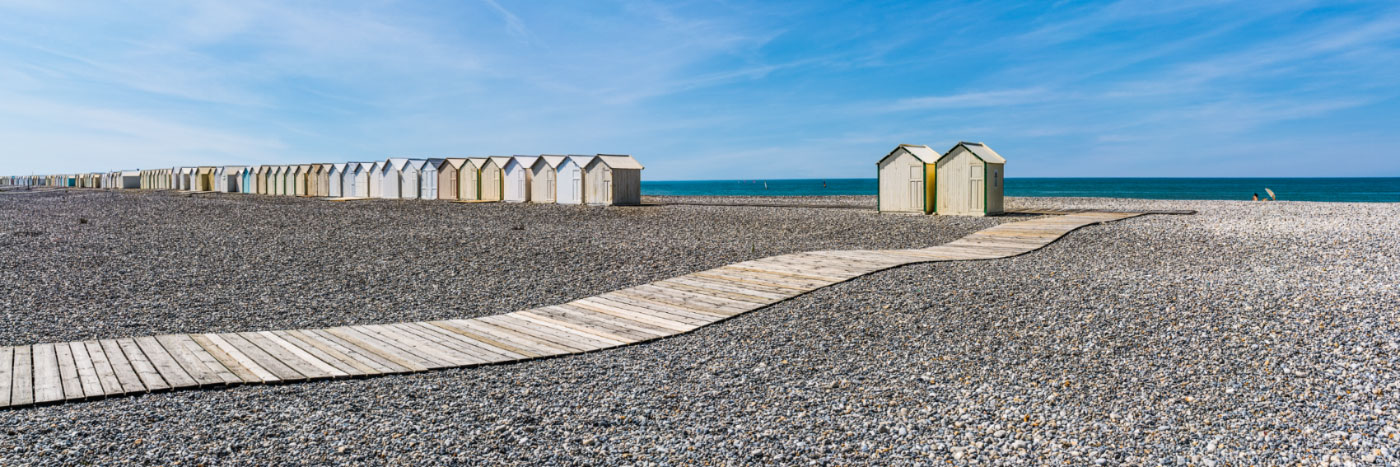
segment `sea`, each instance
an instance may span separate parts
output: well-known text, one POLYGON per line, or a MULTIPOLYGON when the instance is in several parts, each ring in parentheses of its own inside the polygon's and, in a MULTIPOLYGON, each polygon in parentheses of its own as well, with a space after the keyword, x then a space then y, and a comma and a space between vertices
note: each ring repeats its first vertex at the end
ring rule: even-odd
MULTIPOLYGON (((1251 200, 1255 194, 1265 199, 1270 189, 1279 201, 1361 202, 1400 202, 1400 177, 1377 178, 1006 178, 1005 195, 1016 197, 1096 197, 1183 200, 1251 200)), ((643 195, 682 196, 800 196, 877 195, 877 179, 863 179, 704 180, 694 181, 642 181, 643 195)))

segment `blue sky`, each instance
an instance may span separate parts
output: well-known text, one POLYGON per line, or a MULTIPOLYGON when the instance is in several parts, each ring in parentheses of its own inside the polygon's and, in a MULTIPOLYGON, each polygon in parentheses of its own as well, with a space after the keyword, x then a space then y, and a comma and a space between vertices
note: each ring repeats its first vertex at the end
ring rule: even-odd
POLYGON ((255 0, 155 2, 0 0, 0 173, 24 174, 181 165, 328 162, 407 156, 437 157, 553 153, 631 153, 647 165, 646 179, 874 177, 874 161, 898 143, 928 144, 942 151, 959 140, 984 141, 1008 158, 1008 176, 1400 176, 1400 2, 1241 1, 1001 2, 683 2, 615 1, 284 2, 255 0))

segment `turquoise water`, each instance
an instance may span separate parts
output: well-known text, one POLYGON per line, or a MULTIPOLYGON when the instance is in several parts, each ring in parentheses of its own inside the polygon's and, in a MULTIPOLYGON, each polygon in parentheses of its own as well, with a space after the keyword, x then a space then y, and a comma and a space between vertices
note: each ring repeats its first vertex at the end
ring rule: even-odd
MULTIPOLYGON (((1400 177, 1392 178, 1006 178, 1006 195, 1021 197, 1097 197, 1196 200, 1249 200, 1254 193, 1265 198, 1265 188, 1272 189, 1280 200, 1347 202, 1400 202, 1400 177)), ((789 196, 876 195, 877 183, 875 179, 792 179, 780 180, 643 181, 642 188, 643 195, 700 196, 789 196)))

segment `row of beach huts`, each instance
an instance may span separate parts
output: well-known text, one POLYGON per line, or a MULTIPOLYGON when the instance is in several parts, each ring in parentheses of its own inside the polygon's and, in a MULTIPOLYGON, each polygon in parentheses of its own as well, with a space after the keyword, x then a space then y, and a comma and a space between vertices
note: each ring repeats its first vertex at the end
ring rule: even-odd
POLYGON ((0 177, 0 186, 21 186, 166 190, 341 198, 364 198, 523 202, 604 205, 640 205, 640 183, 643 166, 630 155, 581 155, 497 156, 474 158, 390 158, 386 161, 244 166, 203 166, 117 171, 101 173, 0 177))

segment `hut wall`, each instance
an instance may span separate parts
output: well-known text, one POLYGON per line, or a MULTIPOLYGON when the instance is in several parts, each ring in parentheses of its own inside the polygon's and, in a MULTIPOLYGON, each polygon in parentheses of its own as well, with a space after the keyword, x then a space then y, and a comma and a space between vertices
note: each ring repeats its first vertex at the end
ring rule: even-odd
POLYGON ((556 202, 560 204, 584 204, 584 182, 583 169, 571 158, 561 163, 557 169, 558 173, 556 187, 556 202))
POLYGON ((532 175, 530 197, 532 202, 541 203, 553 203, 557 202, 557 195, 558 183, 555 168, 548 165, 547 163, 540 162, 535 165, 532 175))

